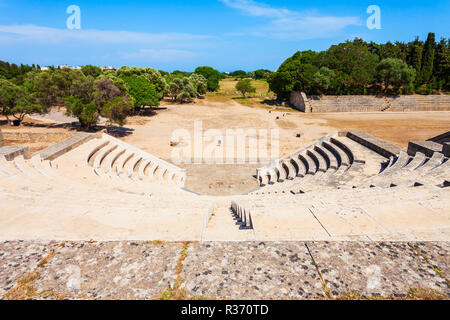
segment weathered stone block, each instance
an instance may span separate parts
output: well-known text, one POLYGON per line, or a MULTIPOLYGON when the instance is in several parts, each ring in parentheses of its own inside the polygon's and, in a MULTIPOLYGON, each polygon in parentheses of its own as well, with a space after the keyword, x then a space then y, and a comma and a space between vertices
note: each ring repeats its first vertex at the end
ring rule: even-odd
POLYGON ((448 143, 444 143, 443 150, 443 152, 446 157, 450 157, 450 142, 446 142, 448 143))
POLYGON ((428 157, 432 157, 432 155, 436 152, 443 152, 443 145, 430 141, 410 141, 408 145, 408 153, 410 156, 414 156, 417 152, 420 152, 424 154, 428 157))
POLYGON ((402 149, 390 143, 375 137, 365 132, 361 131, 350 131, 345 135, 349 138, 374 151, 383 156, 387 158, 392 157, 398 156, 401 150, 402 149))
POLYGON ((2 156, 6 158, 6 160, 11 161, 16 157, 22 155, 25 157, 23 158, 29 159, 30 157, 29 147, 15 146, 7 146, 5 147, 0 147, 0 157, 2 156))

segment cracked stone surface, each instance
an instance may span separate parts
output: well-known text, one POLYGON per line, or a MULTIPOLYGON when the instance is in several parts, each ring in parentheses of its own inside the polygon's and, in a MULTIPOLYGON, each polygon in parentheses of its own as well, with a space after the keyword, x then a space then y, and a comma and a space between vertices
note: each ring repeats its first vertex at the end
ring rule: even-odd
MULTIPOLYGON (((367 242, 310 242, 308 246, 330 291, 333 296, 339 296, 350 291, 355 291, 364 296, 405 296, 409 289, 418 287, 436 290, 448 296, 450 295, 449 285, 426 261, 415 253, 408 243, 400 242, 373 243, 367 242)), ((444 254, 448 257, 448 251, 444 254)), ((434 246, 437 244, 429 244, 434 246)))
MULTIPOLYGON (((0 245, 0 300, 5 292, 15 287, 18 279, 36 268, 40 277, 31 284, 40 292, 50 290, 68 299, 159 299, 164 290, 173 287, 176 278, 175 269, 182 250, 182 243, 125 242, 66 242, 60 248, 56 242, 31 241, 2 241, 0 245), (56 253, 40 268, 36 267, 54 249, 56 253)), ((304 242, 228 242, 190 243, 181 276, 185 281, 182 286, 190 296, 225 299, 325 299, 321 281, 304 242)), ((355 291, 364 296, 405 296, 411 288, 429 288, 450 296, 450 287, 448 283, 450 242, 372 242, 354 241, 350 242, 306 242, 332 295, 339 296, 350 291, 355 291)))
POLYGON ((70 298, 84 297, 98 299, 151 299, 158 298, 165 289, 172 286, 175 278, 175 266, 182 246, 176 243, 159 245, 141 242, 101 242, 97 243, 81 242, 69 242, 64 244, 47 264, 38 269, 40 276, 34 285, 39 291, 50 290, 66 295, 70 298))
POLYGON ((431 264, 440 271, 442 276, 448 280, 450 280, 450 255, 449 257, 450 249, 450 242, 441 242, 437 243, 429 242, 416 242, 409 244, 419 250, 419 252, 427 258, 429 263, 431 264))
POLYGON ((193 296, 233 299, 306 299, 325 298, 321 282, 306 247, 303 242, 215 242, 200 244, 190 244, 188 251, 188 255, 184 263, 184 267, 181 277, 185 279, 183 286, 193 296))
POLYGON ((17 283, 17 281, 21 276, 34 270, 39 262, 49 254, 52 250, 56 248, 57 244, 56 242, 52 242, 36 241, 32 242, 18 241, 0 241, 0 295, 4 294, 7 291, 15 287, 17 283))

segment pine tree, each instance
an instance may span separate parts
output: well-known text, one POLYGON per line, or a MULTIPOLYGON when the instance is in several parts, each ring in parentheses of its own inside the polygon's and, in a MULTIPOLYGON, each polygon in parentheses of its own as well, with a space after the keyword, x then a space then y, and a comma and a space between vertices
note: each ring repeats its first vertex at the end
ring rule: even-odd
POLYGON ((407 64, 413 67, 416 71, 416 81, 415 83, 417 87, 421 82, 420 83, 421 76, 420 76, 422 61, 423 46, 423 42, 418 39, 420 38, 416 37, 415 41, 408 43, 408 49, 407 64))
POLYGON ((430 80, 433 73, 434 60, 436 47, 435 37, 435 33, 429 33, 424 47, 422 62, 421 75, 421 79, 422 83, 428 83, 430 80))
POLYGON ((437 44, 435 56, 433 73, 433 77, 438 84, 438 89, 444 88, 446 83, 448 83, 450 75, 450 49, 447 45, 447 40, 444 38, 437 44))

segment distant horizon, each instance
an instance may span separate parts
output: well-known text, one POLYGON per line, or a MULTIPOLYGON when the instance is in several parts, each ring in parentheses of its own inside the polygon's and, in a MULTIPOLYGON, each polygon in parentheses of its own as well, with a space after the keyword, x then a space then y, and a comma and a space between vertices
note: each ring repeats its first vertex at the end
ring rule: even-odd
POLYGON ((435 32, 437 42, 442 38, 449 38, 448 16, 450 12, 450 3, 446 1, 437 1, 430 3, 414 0, 410 1, 399 0, 394 3, 379 3, 352 0, 340 5, 328 0, 305 4, 292 0, 200 0, 187 2, 175 0, 169 4, 163 1, 135 1, 131 3, 119 0, 112 4, 105 4, 94 1, 81 1, 57 3, 47 0, 36 3, 24 0, 0 0, 0 60, 12 63, 45 66, 69 65, 74 66, 91 65, 120 67, 124 66, 149 67, 170 72, 177 70, 193 72, 196 67, 205 65, 213 67, 221 72, 232 72, 239 69, 249 72, 259 69, 276 70, 281 63, 296 52, 305 50, 324 51, 332 45, 359 38, 365 41, 379 43, 413 41, 416 36, 425 42, 428 32, 435 32), (378 5, 380 10, 380 29, 370 29, 366 22, 371 15, 368 9, 371 5, 378 5), (80 30, 75 26, 71 4, 80 9, 80 30), (69 23, 74 23, 75 29, 69 29, 69 23))
MULTIPOLYGON (((183 72, 194 73, 196 67, 191 70, 182 70, 178 69, 168 70, 157 68, 150 65, 129 65, 125 64, 119 65, 102 65, 90 63, 73 65, 67 64, 58 64, 42 65, 38 63, 26 63, 11 61, 0 60, 12 64, 21 65, 19 64, 28 65, 39 65, 41 68, 46 67, 52 67, 56 68, 59 66, 65 66, 73 68, 76 67, 81 67, 87 65, 93 65, 99 67, 112 67, 116 69, 119 69, 124 66, 129 67, 134 67, 143 68, 148 67, 162 71, 171 73, 175 71, 179 71, 183 72)), ((261 69, 269 70, 275 72, 278 68, 272 70, 267 68, 261 67, 252 70, 240 69, 237 68, 224 71, 219 69, 212 65, 212 67, 222 73, 231 73, 235 71, 242 70, 248 73, 261 69)), ((288 55, 282 60, 280 61, 279 65, 281 65, 286 59, 290 57, 294 54, 299 51, 307 51, 313 49, 304 49, 295 51, 288 55)), ((389 40, 385 42, 374 42, 377 44, 381 44, 389 42, 394 44, 399 40, 389 40)), ((400 42, 409 43, 407 42, 414 41, 417 36, 414 36, 411 40, 403 41, 398 41, 400 42)), ((329 49, 329 47, 322 50, 314 50, 312 51, 320 52, 325 51, 329 49)), ((436 36, 436 41, 439 42, 443 37, 440 38, 436 36)), ((419 37, 419 40, 424 41, 426 40, 426 35, 423 39, 419 37)), ((353 41, 355 38, 349 39, 342 41, 353 41)), ((444 39, 450 40, 450 39, 446 38, 444 39)), ((434 31, 429 31, 432 33, 434 31)), ((365 41, 365 39, 361 39, 365 41)), ((332 44, 331 46, 336 44, 332 44)))

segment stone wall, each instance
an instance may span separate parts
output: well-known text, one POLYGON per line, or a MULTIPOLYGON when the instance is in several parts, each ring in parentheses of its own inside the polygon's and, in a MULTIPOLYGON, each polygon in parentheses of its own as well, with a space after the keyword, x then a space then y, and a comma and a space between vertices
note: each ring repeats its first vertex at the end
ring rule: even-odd
POLYGON ((311 106, 307 97, 305 93, 304 92, 292 91, 290 97, 290 102, 294 107, 303 112, 311 112, 311 106))
POLYGON ((421 111, 450 111, 450 95, 407 95, 391 97, 381 96, 360 95, 342 96, 312 96, 306 97, 305 93, 295 92, 291 93, 290 103, 299 110, 306 112, 375 112, 384 111, 388 112, 421 111))
POLYGON ((73 136, 73 133, 69 132, 25 132, 17 130, 13 130, 9 131, 4 131, 3 134, 4 141, 7 141, 9 145, 25 144, 40 143, 45 143, 52 144, 67 138, 73 136))

